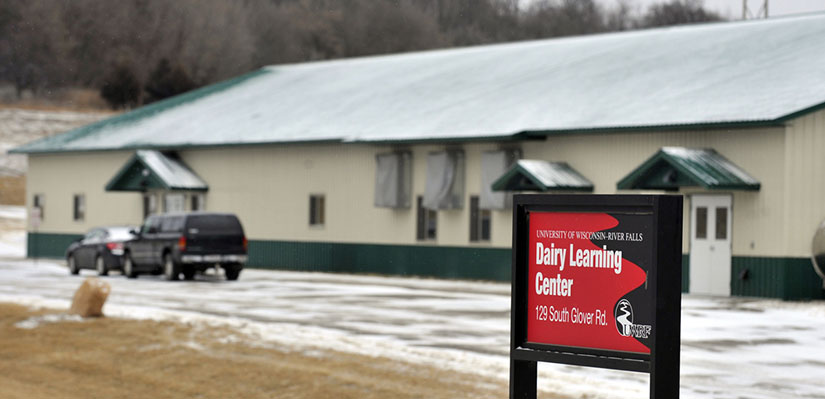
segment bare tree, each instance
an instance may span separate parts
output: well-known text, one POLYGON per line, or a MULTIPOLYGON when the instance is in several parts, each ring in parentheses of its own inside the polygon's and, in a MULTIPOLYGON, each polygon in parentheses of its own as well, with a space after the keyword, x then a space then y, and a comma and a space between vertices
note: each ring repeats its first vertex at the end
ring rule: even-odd
POLYGON ((704 9, 700 0, 674 0, 652 6, 643 14, 632 7, 631 0, 621 0, 617 7, 606 9, 595 0, 534 0, 528 9, 519 9, 520 0, 177 0, 77 0, 56 2, 52 0, 1 0, 0 5, 0 81, 12 82, 19 92, 73 86, 98 88, 109 82, 125 64, 138 82, 148 82, 155 67, 164 59, 172 60, 180 76, 186 75, 194 86, 209 84, 268 64, 305 61, 388 53, 630 29, 649 26, 717 20, 719 16, 704 9))
POLYGON ((62 72, 72 67, 65 62, 68 43, 64 40, 65 28, 60 19, 61 8, 45 0, 6 0, 0 7, 0 64, 0 78, 12 82, 19 96, 27 89, 38 90, 62 84, 62 72))
POLYGON ((654 5, 650 7, 642 20, 642 26, 646 27, 665 26, 671 25, 702 22, 720 21, 724 19, 718 14, 704 9, 702 0, 671 0, 670 2, 654 5))
POLYGON ((541 0, 535 2, 528 11, 524 18, 522 25, 529 38, 538 38, 585 34, 599 32, 606 30, 601 8, 592 0, 541 0))

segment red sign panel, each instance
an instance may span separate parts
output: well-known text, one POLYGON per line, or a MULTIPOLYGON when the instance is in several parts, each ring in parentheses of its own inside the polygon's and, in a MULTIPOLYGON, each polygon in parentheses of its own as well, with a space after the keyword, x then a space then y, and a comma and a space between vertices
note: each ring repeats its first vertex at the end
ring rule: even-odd
POLYGON ((620 213, 529 212, 529 235, 527 305, 527 343, 651 354, 655 295, 648 283, 648 272, 651 266, 653 250, 651 243, 652 230, 650 214, 620 213))

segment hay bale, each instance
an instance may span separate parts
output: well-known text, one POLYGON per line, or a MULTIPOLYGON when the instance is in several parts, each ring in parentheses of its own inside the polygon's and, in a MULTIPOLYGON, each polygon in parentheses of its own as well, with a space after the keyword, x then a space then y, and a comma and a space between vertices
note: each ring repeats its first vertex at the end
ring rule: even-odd
POLYGON ((95 278, 87 278, 81 285, 75 294, 70 308, 69 313, 78 315, 82 317, 103 317, 102 309, 111 290, 110 285, 102 280, 95 278))

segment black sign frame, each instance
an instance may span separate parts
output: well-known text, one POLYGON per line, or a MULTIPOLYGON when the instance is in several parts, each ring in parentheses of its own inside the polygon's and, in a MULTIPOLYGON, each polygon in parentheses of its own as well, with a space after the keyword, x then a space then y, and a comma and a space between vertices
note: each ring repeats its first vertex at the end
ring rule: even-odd
POLYGON ((547 362, 650 373, 650 398, 679 398, 681 281, 683 210, 683 199, 681 195, 582 195, 560 194, 523 194, 514 196, 513 209, 510 378, 510 398, 537 398, 537 362, 547 362), (626 213, 650 215, 654 234, 650 241, 652 260, 648 273, 648 279, 654 290, 654 333, 650 355, 646 354, 530 343, 527 339, 529 262, 529 216, 531 212, 575 212, 626 213))

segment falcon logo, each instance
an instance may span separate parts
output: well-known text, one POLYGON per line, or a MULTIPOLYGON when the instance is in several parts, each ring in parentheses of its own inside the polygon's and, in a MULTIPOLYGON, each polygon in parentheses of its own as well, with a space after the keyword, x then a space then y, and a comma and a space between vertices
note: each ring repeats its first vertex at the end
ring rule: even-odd
POLYGON ((614 316, 616 323, 616 328, 620 335, 628 337, 647 339, 652 331, 652 326, 648 325, 635 324, 633 310, 631 303, 626 299, 621 299, 616 305, 614 312, 614 316))

